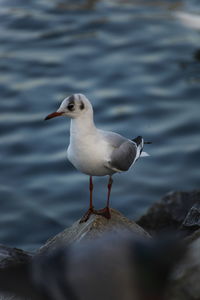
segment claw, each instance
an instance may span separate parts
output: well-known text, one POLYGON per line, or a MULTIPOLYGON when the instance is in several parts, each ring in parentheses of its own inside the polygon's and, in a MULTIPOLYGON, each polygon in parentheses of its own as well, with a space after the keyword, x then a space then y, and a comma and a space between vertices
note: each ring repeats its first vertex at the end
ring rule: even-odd
POLYGON ((90 215, 94 213, 94 211, 93 206, 91 209, 90 207, 80 220, 79 223, 83 223, 87 221, 89 219, 90 215))

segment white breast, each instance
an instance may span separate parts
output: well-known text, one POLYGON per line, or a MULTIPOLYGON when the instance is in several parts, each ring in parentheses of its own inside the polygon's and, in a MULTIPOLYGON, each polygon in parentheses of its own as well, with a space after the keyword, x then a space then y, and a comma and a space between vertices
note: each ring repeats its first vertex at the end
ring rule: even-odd
POLYGON ((67 154, 68 158, 73 165, 80 171, 89 175, 96 176, 100 176, 109 175, 115 172, 105 167, 106 162, 108 159, 112 150, 109 146, 108 143, 101 138, 98 133, 94 134, 86 135, 84 137, 77 134, 72 136, 70 140, 70 144, 68 148, 67 154))

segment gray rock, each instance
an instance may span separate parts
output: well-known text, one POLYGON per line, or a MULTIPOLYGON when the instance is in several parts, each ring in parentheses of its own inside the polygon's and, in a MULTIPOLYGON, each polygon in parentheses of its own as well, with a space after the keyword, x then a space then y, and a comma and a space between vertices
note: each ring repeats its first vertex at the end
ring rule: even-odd
POLYGON ((80 300, 103 300, 108 300, 112 299, 119 300, 134 300, 163 299, 167 283, 168 278, 174 266, 180 258, 180 248, 182 251, 182 246, 174 238, 150 239, 146 238, 122 231, 121 234, 115 235, 111 232, 106 233, 98 239, 88 240, 72 244, 67 247, 63 247, 47 254, 43 255, 38 255, 34 263, 34 273, 37 274, 37 286, 41 288, 47 296, 50 295, 54 299, 59 300, 63 299, 80 300))
POLYGON ((49 249, 53 250, 58 247, 62 246, 66 246, 72 243, 77 242, 100 238, 107 232, 111 232, 116 235, 121 234, 122 231, 128 232, 133 234, 137 236, 149 238, 150 236, 143 228, 138 225, 133 221, 131 221, 124 216, 119 212, 111 208, 111 219, 109 220, 101 216, 96 215, 92 215, 87 222, 79 224, 79 220, 70 227, 65 230, 54 237, 49 239, 44 246, 39 249, 38 254, 42 254, 49 250, 49 249))
POLYGON ((191 208, 186 216, 185 220, 184 220, 182 225, 185 227, 195 227, 200 228, 200 201, 199 203, 195 203, 191 208))
MULTIPOLYGON (((112 219, 108 220, 101 216, 92 215, 89 220, 85 223, 80 224, 79 221, 75 222, 72 226, 66 229, 48 241, 44 246, 40 248, 36 255, 34 255, 34 261, 30 262, 32 255, 19 249, 14 249, 3 246, 0 249, 0 267, 1 269, 0 274, 2 289, 5 290, 5 286, 9 291, 17 291, 17 295, 21 295, 21 298, 17 298, 13 295, 13 299, 25 299, 23 295, 31 295, 35 299, 40 299, 40 293, 37 289, 37 283, 35 287, 35 271, 38 276, 41 272, 38 273, 38 268, 42 271, 40 268, 40 261, 42 264, 41 269, 46 258, 48 260, 49 252, 53 253, 55 249, 59 250, 69 245, 78 245, 83 243, 77 243, 81 241, 86 243, 90 241, 91 245, 93 245, 92 240, 98 240, 110 232, 111 232, 112 237, 117 237, 119 246, 120 245, 120 241, 125 232, 127 234, 132 234, 137 237, 148 238, 150 237, 148 233, 143 230, 140 226, 124 217, 121 213, 112 209, 111 212, 112 219), (17 281, 13 282, 13 278, 17 278, 17 281), (38 297, 34 297, 38 294, 38 297), (7 283, 8 281, 8 288, 7 287, 7 283)), ((12 295, 8 294, 1 299, 12 299, 12 295)), ((55 268, 53 273, 57 273, 57 267, 52 261, 52 268, 55 268)), ((93 258, 98 260, 98 253, 94 253, 93 258)), ((78 248, 77 252, 73 250, 74 253, 78 253, 82 248, 78 248)), ((84 252, 86 258, 89 253, 84 252)), ((80 270, 76 269, 78 274, 80 270)), ((88 249, 92 248, 88 245, 88 249)), ((73 256, 71 253, 71 261, 73 256)), ((90 273, 91 278, 94 277, 90 273)), ((110 266, 111 270, 114 267, 110 266)), ((48 272, 45 277, 47 278, 48 272)), ((84 261, 82 263, 84 267, 84 261)), ((36 283, 37 281, 37 276, 36 277, 36 283)), ((96 247, 96 252, 98 247, 96 247)), ((45 278, 42 277, 41 280, 45 278)))
POLYGON ((200 230, 199 230, 185 240, 188 245, 188 251, 185 257, 177 267, 175 271, 172 275, 170 289, 169 287, 167 300, 200 300, 200 286, 199 282, 200 276, 200 230))
MULTIPOLYGON (((26 264, 31 260, 32 254, 28 252, 24 251, 20 249, 8 247, 3 245, 0 245, 0 279, 1 277, 0 284, 0 288, 2 291, 2 288, 5 289, 5 281, 7 286, 12 289, 16 284, 17 282, 17 278, 16 274, 13 273, 13 277, 9 275, 9 278, 6 278, 7 274, 3 273, 4 271, 5 270, 13 266, 19 266, 23 264, 26 264), (3 278, 2 280, 2 276, 3 274, 3 278)), ((23 300, 26 298, 20 298, 8 292, 6 293, 1 292, 0 295, 0 300, 23 300)))
POLYGON ((32 256, 31 254, 19 249, 11 248, 4 246, 0 246, 0 290, 7 290, 15 292, 16 291, 17 295, 21 295, 20 298, 11 295, 13 294, 2 295, 2 299, 9 300, 7 299, 25 299, 24 295, 31 295, 32 299, 41 299, 39 294, 36 286, 35 288, 34 270, 37 270, 37 265, 40 265, 40 262, 39 258, 42 257, 42 265, 43 263, 43 258, 45 261, 45 256, 56 249, 61 249, 70 245, 74 245, 81 241, 85 242, 95 240, 97 240, 107 233, 112 232, 112 236, 118 237, 122 236, 122 233, 131 234, 137 237, 150 238, 149 234, 134 222, 127 219, 120 213, 112 209, 111 210, 111 219, 108 220, 101 216, 92 215, 89 220, 85 223, 80 224, 79 221, 75 222, 72 226, 66 229, 51 239, 47 241, 47 243, 37 251, 36 255, 32 256), (32 258, 34 258, 34 263, 30 262, 32 258), (13 280, 15 278, 18 280, 13 280))
POLYGON ((146 214, 139 219, 138 224, 142 226, 152 234, 172 230, 187 236, 184 240, 187 245, 188 243, 188 251, 186 257, 177 266, 174 273, 172 275, 171 280, 166 299, 169 300, 200 300, 200 287, 199 283, 200 273, 200 203, 200 191, 193 191, 191 192, 176 192, 166 195, 160 202, 156 203, 150 208, 146 214))
MULTIPOLYGON (((151 289, 156 296, 161 295, 159 290, 153 288, 158 286, 160 267, 166 268, 171 259, 176 253, 170 245, 163 248, 151 243, 150 235, 134 222, 129 220, 117 211, 111 210, 112 218, 108 220, 100 216, 93 215, 86 223, 75 222, 72 226, 47 241, 45 245, 39 249, 34 257, 34 261, 30 264, 31 254, 21 250, 0 246, 0 274, 4 276, 4 270, 10 271, 9 267, 16 263, 19 266, 28 265, 29 269, 19 268, 13 269, 14 274, 6 273, 11 275, 8 281, 10 286, 12 277, 23 290, 23 295, 30 291, 30 295, 40 295, 37 284, 39 278, 39 286, 44 283, 51 296, 60 288, 70 294, 72 299, 91 299, 106 299, 148 299, 148 292, 140 295, 140 291, 151 289), (138 277, 142 287, 147 284, 145 289, 138 286, 138 277), (141 270, 146 274, 143 281, 141 270), (90 286, 94 287, 92 295, 90 292, 90 286), (150 280, 145 280, 147 273, 150 280), (63 287, 63 277, 66 281, 63 287), (51 285, 49 285, 48 275, 50 279, 51 285), (17 276, 19 270, 21 275, 17 276), (153 276, 157 280, 152 280, 153 276), (149 286, 149 282, 154 285, 149 286), (114 288, 119 286, 119 290, 114 288)), ((153 220, 147 227, 155 230, 166 229, 169 225, 177 230, 183 227, 194 227, 196 231, 184 240, 188 247, 188 251, 182 262, 178 263, 172 275, 167 291, 167 300, 195 300, 200 299, 200 287, 199 283, 200 273, 200 230, 196 230, 199 220, 199 192, 191 193, 174 193, 164 198, 159 204, 154 206, 153 213, 148 216, 148 221, 153 220), (158 223, 162 221, 163 211, 168 223, 158 223)), ((5 300, 27 299, 23 297, 19 298, 10 295, 4 296, 0 295, 0 299, 5 300)), ((44 299, 38 297, 31 299, 44 299)), ((179 251, 183 252, 184 247, 179 251)))
POLYGON ((194 226, 189 228, 188 224, 191 223, 191 224, 198 223, 199 225, 199 218, 200 216, 195 207, 194 207, 189 215, 188 214, 192 206, 200 203, 200 191, 194 191, 190 192, 172 192, 168 194, 164 197, 158 202, 152 205, 152 207, 148 210, 146 214, 140 218, 137 222, 139 225, 152 234, 161 232, 166 231, 172 231, 176 230, 176 231, 184 233, 186 235, 192 232, 196 229, 194 226))
POLYGON ((20 264, 26 262, 31 258, 32 254, 30 253, 17 248, 12 248, 4 245, 0 245, 0 267, 1 269, 12 265, 13 264, 20 264))

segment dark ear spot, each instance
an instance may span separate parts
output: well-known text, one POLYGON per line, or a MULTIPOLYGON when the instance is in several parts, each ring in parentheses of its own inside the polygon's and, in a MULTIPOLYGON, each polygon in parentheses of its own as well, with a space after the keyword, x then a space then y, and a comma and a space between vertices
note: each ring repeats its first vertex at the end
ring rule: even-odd
POLYGON ((69 97, 68 102, 68 107, 67 105, 68 110, 73 111, 75 108, 75 104, 74 95, 73 95, 69 97))
POLYGON ((68 103, 70 103, 68 104, 73 103, 74 105, 75 99, 74 95, 71 95, 68 99, 68 103))
POLYGON ((85 107, 85 106, 83 102, 84 101, 81 101, 80 108, 82 111, 85 107))

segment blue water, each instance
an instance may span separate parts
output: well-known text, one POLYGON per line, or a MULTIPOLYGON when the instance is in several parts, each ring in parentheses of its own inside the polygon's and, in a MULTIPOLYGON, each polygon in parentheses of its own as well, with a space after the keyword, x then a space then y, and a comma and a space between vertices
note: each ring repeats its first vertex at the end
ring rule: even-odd
MULTIPOLYGON (((42 121, 46 115, 56 110, 63 98, 73 93, 83 92, 94 105, 96 125, 102 128, 115 131, 128 137, 142 136, 154 143, 145 147, 151 156, 140 160, 129 172, 114 176, 114 183, 112 193, 112 206, 132 219, 138 218, 153 203, 158 200, 166 193, 173 190, 187 190, 199 188, 200 162, 200 63, 198 53, 200 46, 200 31, 185 27, 175 16, 176 11, 193 12, 200 15, 200 1, 107 1, 46 1, 0 0, 0 152, 1 156, 0 165, 0 243, 32 250, 43 244, 47 239, 71 224, 83 215, 88 205, 88 177, 74 169, 67 160, 66 151, 69 141, 69 119, 59 118, 46 122, 42 121)), ((94 203, 97 208, 105 207, 107 177, 95 177, 94 181, 95 187, 94 203)))

